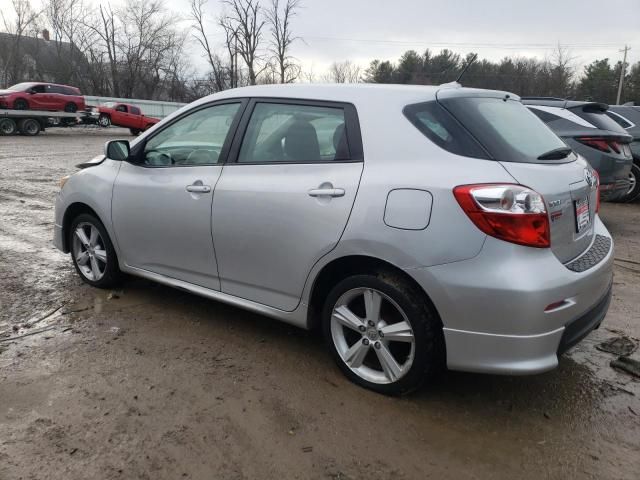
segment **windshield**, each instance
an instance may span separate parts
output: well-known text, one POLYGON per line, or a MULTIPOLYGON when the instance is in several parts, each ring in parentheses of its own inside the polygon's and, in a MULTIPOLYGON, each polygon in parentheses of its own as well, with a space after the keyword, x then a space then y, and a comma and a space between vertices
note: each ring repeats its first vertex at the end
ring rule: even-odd
POLYGON ((115 106, 117 104, 114 102, 106 102, 102 103, 102 106, 109 108, 111 108, 115 106))
POLYGON ((32 83, 21 83, 8 87, 8 90, 19 91, 24 91, 30 88, 35 84, 32 83))
MULTIPOLYGON (((441 101, 442 105, 473 135, 495 160, 510 162, 537 162, 544 159, 545 154, 562 149, 566 149, 567 145, 536 116, 518 101, 487 97, 476 98, 449 98, 441 101)), ((574 160, 574 155, 565 156, 567 160, 574 160)), ((548 160, 557 160, 560 158, 548 158, 548 160)))

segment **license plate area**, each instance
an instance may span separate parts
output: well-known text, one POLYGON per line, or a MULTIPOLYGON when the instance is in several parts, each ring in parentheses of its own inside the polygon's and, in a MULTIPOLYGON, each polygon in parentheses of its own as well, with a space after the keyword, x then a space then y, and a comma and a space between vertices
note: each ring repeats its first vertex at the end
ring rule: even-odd
POLYGON ((589 202, 587 197, 574 201, 575 216, 576 222, 576 232, 580 234, 586 231, 590 227, 591 221, 590 215, 589 202))

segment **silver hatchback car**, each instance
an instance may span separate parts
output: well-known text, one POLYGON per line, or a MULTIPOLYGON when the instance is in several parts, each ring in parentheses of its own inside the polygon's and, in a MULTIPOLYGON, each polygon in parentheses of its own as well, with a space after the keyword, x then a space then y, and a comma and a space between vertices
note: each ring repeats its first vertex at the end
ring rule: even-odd
POLYGON ((613 240, 598 216, 599 196, 597 174, 514 96, 505 92, 468 89, 455 84, 437 87, 378 85, 284 85, 241 88, 206 97, 179 110, 132 142, 109 141, 102 156, 80 165, 80 171, 64 179, 56 202, 55 245, 69 253, 82 280, 96 287, 111 287, 122 271, 263 314, 303 328, 321 327, 337 363, 347 377, 363 386, 389 395, 409 392, 429 381, 441 368, 501 374, 531 374, 555 368, 559 355, 600 325, 611 300, 613 240))

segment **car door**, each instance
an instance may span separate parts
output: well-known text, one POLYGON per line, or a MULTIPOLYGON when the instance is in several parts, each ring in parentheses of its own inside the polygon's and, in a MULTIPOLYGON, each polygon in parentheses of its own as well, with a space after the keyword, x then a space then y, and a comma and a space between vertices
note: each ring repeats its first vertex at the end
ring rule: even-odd
POLYGON ((114 107, 114 109, 111 121, 112 121, 112 124, 119 126, 128 126, 129 124, 127 117, 128 109, 127 105, 119 104, 114 107))
POLYGON ((49 107, 49 103, 47 99, 48 95, 47 93, 46 86, 41 84, 32 86, 30 90, 29 105, 32 110, 47 110, 49 107))
POLYGON ((243 139, 237 134, 232 151, 232 160, 225 167, 215 189, 212 213, 213 234, 222 292, 291 312, 298 305, 308 273, 317 261, 335 247, 345 228, 356 194, 363 167, 362 145, 356 111, 354 105, 337 103, 259 99, 251 102, 242 121, 243 139))
POLYGON ((244 104, 241 100, 204 106, 186 113, 132 149, 131 162, 123 162, 114 185, 112 203, 112 219, 122 261, 129 267, 155 273, 219 291, 220 286, 211 232, 211 207, 213 191, 222 169, 223 160, 227 152, 244 104))

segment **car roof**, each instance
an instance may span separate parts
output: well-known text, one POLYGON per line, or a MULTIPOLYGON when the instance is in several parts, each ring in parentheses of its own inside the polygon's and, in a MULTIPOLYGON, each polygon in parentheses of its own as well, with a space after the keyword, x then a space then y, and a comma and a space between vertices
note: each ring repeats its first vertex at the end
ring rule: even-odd
MULTIPOLYGON (((458 84, 448 84, 435 86, 419 85, 375 84, 364 83, 350 84, 281 84, 250 86, 227 90, 205 97, 195 103, 206 103, 220 99, 252 97, 275 98, 284 98, 344 102, 357 104, 379 101, 404 105, 412 103, 434 100, 437 93, 446 91, 447 96, 459 96, 488 95, 504 97, 506 92, 466 88, 462 87, 458 84)), ((517 95, 509 94, 511 98, 520 99, 517 95)))

